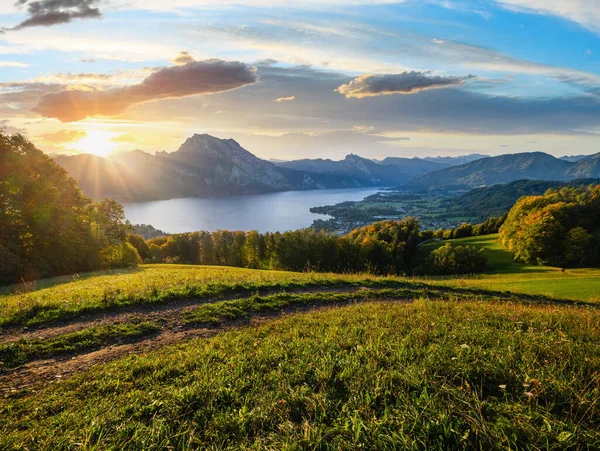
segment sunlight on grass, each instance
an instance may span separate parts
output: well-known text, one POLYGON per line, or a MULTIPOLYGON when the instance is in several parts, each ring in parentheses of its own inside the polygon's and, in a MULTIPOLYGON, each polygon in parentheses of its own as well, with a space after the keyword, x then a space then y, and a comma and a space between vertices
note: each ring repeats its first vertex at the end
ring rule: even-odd
MULTIPOLYGON (((563 272, 560 268, 521 264, 514 261, 511 253, 502 246, 496 234, 487 236, 450 240, 451 244, 468 245, 480 248, 484 248, 488 257, 488 266, 486 274, 471 276, 436 278, 423 278, 429 283, 457 287, 463 287, 487 289, 498 291, 511 291, 519 293, 544 295, 557 298, 577 300, 587 302, 600 302, 600 268, 569 269, 563 272)), ((432 242, 424 246, 422 252, 430 252, 446 242, 432 242)))
POLYGON ((600 446, 599 409, 600 328, 600 312, 592 309, 488 302, 438 302, 420 301, 413 304, 372 303, 298 315, 203 340, 198 340, 139 356, 131 356, 108 365, 95 367, 80 375, 37 392, 24 391, 6 399, 0 407, 0 449, 65 449, 77 444, 85 449, 190 449, 360 449, 578 449, 577 443, 596 449, 600 446))

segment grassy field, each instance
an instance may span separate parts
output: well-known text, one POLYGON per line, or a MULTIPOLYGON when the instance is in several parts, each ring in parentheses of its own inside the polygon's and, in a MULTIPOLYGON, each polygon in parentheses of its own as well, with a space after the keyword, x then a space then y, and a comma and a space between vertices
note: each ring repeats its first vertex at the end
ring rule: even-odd
MULTIPOLYGON (((542 266, 526 265, 514 262, 511 254, 501 244, 497 235, 450 240, 452 244, 467 245, 485 249, 488 260, 487 273, 475 276, 439 278, 427 282, 456 287, 466 287, 542 295, 565 299, 570 299, 588 302, 600 302, 600 268, 569 269, 564 272, 559 268, 542 266)), ((421 253, 429 252, 445 244, 445 242, 432 242, 422 246, 421 253)))
MULTIPOLYGON (((580 301, 596 301, 600 287, 600 270, 561 271, 557 269, 516 264, 493 236, 455 241, 487 249, 490 273, 473 277, 427 279, 265 271, 220 267, 173 265, 145 265, 135 270, 94 273, 45 280, 36 284, 6 289, 0 296, 0 394, 0 449, 520 449, 600 449, 600 309, 580 301)), ((426 254, 441 243, 431 243, 420 251, 426 254)))
MULTIPOLYGON (((295 289, 360 286, 397 288, 408 284, 416 288, 424 288, 418 284, 423 283, 458 288, 508 291, 588 302, 600 301, 600 269, 583 269, 562 271, 557 268, 522 265, 514 262, 510 253, 501 246, 496 235, 451 241, 458 244, 466 244, 485 249, 489 259, 488 273, 469 277, 426 278, 414 279, 395 277, 378 277, 366 275, 349 275, 314 273, 298 273, 279 271, 261 271, 237 268, 181 265, 143 265, 138 269, 84 274, 72 277, 62 277, 44 280, 37 283, 0 291, 0 328, 17 325, 37 325, 93 312, 113 310, 132 305, 161 303, 167 300, 197 298, 202 299, 215 298, 221 296, 246 295, 258 292, 287 291, 295 289)), ((420 252, 426 253, 443 244, 437 241, 424 245, 420 252)))
POLYGON ((130 305, 161 303, 167 300, 194 298, 206 298, 263 291, 303 289, 310 287, 377 286, 399 285, 399 278, 358 275, 341 275, 321 273, 299 273, 279 271, 263 271, 237 268, 183 265, 143 265, 137 270, 90 273, 79 277, 46 279, 33 286, 16 287, 12 294, 6 289, 0 300, 0 328, 13 325, 36 325, 92 312, 118 309, 130 305))
POLYGON ((369 303, 297 315, 203 340, 196 340, 145 355, 128 357, 104 366, 95 367, 82 374, 39 391, 21 391, 0 402, 0 449, 442 449, 598 449, 600 445, 600 311, 577 307, 520 305, 515 303, 420 301, 413 304, 369 303))

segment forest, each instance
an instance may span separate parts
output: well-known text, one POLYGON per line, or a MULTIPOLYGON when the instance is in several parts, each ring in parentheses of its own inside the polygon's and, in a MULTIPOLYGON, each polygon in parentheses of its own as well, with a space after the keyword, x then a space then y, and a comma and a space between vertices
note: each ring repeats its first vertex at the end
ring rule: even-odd
POLYGON ((125 219, 122 206, 114 201, 106 199, 101 202, 95 202, 84 196, 73 179, 69 178, 66 172, 23 136, 17 134, 9 136, 0 132, 0 284, 32 280, 52 276, 106 268, 135 265, 139 258, 136 251, 126 240, 129 227, 125 219))

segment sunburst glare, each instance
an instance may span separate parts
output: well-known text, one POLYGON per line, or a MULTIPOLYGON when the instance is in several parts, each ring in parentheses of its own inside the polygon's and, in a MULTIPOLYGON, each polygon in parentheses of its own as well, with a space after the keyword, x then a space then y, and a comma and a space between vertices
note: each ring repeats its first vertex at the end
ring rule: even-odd
POLYGON ((76 150, 82 153, 86 153, 102 157, 106 157, 116 150, 117 145, 112 140, 116 134, 115 133, 101 130, 89 130, 84 138, 70 145, 71 149, 76 150))

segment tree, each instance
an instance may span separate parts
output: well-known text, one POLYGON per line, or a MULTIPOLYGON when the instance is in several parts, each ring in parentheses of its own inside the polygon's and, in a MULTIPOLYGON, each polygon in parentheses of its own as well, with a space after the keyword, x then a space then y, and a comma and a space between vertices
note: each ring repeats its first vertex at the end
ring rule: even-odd
POLYGON ((0 283, 12 283, 17 281, 97 269, 105 264, 104 256, 111 253, 106 250, 113 247, 120 249, 123 260, 119 263, 111 256, 111 266, 134 264, 129 251, 123 247, 129 225, 124 218, 122 206, 113 201, 106 200, 97 204, 82 194, 73 179, 47 156, 21 135, 6 135, 0 132, 0 263, 0 283))
POLYGON ((530 196, 519 199, 509 213, 500 231, 501 241, 514 255, 516 260, 527 263, 552 265, 564 267, 577 266, 585 264, 595 265, 600 264, 600 186, 591 186, 586 189, 581 188, 565 187, 558 190, 548 190, 543 196, 530 196))

